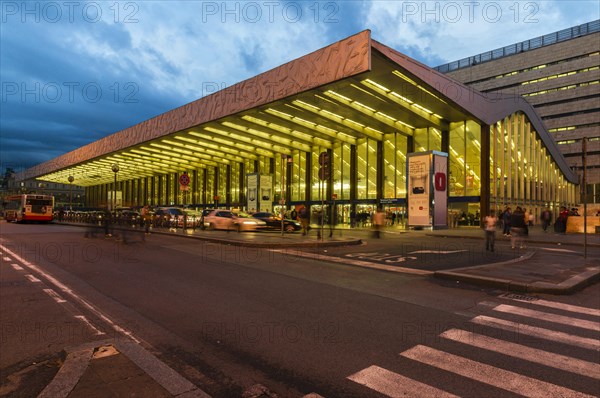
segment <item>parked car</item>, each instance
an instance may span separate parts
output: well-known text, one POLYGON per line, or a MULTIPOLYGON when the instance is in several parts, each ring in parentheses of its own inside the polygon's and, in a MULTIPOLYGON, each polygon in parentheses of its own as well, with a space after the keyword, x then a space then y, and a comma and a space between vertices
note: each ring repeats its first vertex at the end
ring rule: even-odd
POLYGON ((182 209, 177 207, 159 207, 154 214, 154 225, 160 227, 165 227, 172 228, 183 227, 183 219, 184 213, 182 209))
MULTIPOLYGON (((254 218, 264 221, 266 224, 266 228, 272 230, 281 230, 282 225, 282 221, 281 217, 271 213, 267 212, 257 212, 250 215, 254 218)), ((283 219, 283 227, 286 232, 292 232, 297 231, 301 229, 301 224, 295 220, 287 219, 283 219)))
POLYGON ((218 209, 212 211, 205 216, 204 217, 204 226, 209 229, 214 229, 244 231, 251 231, 267 227, 264 221, 253 218, 245 213, 234 213, 230 210, 222 210, 218 209))

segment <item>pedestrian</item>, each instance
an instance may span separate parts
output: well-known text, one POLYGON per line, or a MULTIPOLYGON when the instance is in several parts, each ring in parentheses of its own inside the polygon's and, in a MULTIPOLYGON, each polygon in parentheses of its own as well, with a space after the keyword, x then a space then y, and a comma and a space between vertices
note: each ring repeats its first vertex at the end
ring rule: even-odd
POLYGON ((297 220, 298 216, 298 214, 295 208, 293 208, 290 214, 290 218, 295 221, 297 220))
POLYGON ((565 206, 561 206, 559 214, 554 226, 555 232, 563 234, 566 232, 567 221, 569 216, 569 212, 565 206))
POLYGON ((150 234, 150 230, 151 218, 150 209, 148 204, 146 204, 141 210, 141 216, 144 224, 145 230, 145 234, 150 234))
POLYGON ((383 227, 385 223, 385 213, 380 209, 378 209, 373 215, 373 219, 372 223, 373 225, 373 235, 376 239, 381 237, 381 230, 383 227))
POLYGON ((307 208, 304 206, 302 206, 299 211, 299 217, 301 225, 302 233, 304 236, 308 234, 309 227, 310 215, 307 208))
POLYGON ((524 213, 520 206, 517 206, 515 210, 511 215, 510 220, 511 230, 510 228, 511 241, 511 245, 512 249, 517 248, 517 244, 522 250, 524 247, 524 240, 526 224, 525 220, 524 213))
POLYGON ((542 222, 542 227, 544 232, 547 232, 548 226, 552 225, 551 224, 552 214, 548 207, 544 209, 540 217, 542 222))
POLYGON ((511 208, 507 206, 503 213, 502 217, 503 227, 503 235, 508 236, 510 236, 511 226, 511 221, 510 223, 512 213, 511 212, 511 208))
POLYGON ((498 222, 498 218, 496 215, 494 210, 490 210, 489 215, 485 217, 484 221, 485 239, 486 247, 486 251, 494 252, 495 238, 496 227, 498 222))

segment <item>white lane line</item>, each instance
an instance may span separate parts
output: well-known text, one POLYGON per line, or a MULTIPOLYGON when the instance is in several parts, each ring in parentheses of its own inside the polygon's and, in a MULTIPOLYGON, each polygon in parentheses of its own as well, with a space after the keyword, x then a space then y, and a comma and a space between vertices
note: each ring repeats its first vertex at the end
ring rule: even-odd
POLYGON ((57 293, 52 289, 43 289, 44 293, 45 292, 51 297, 58 303, 65 303, 66 301, 57 293))
POLYGON ((85 316, 81 315, 75 315, 74 317, 80 320, 90 327, 95 333, 97 335, 104 335, 105 333, 96 328, 85 316))
POLYGON ((28 274, 24 276, 30 281, 34 283, 41 283, 41 280, 37 278, 34 275, 28 274))
POLYGON ((551 251, 558 252, 578 253, 580 252, 572 250, 566 249, 548 248, 546 248, 542 247, 541 250, 551 251))
POLYGON ((411 254, 452 254, 464 252, 467 252, 467 250, 452 250, 448 251, 440 250, 417 250, 419 251, 415 251, 408 253, 411 254))
POLYGON ((11 261, 13 260, 9 257, 5 256, 3 258, 4 261, 11 261))
POLYGON ((470 322, 486 326, 489 326, 521 334, 574 346, 576 346, 588 349, 600 350, 600 341, 596 339, 587 338, 551 330, 504 320, 502 319, 485 316, 477 316, 470 320, 470 322))
POLYGON ((505 313, 514 314, 536 319, 557 323, 600 332, 600 322, 596 321, 590 321, 554 314, 505 304, 501 304, 493 308, 494 311, 505 313))
POLYGON ((376 269, 389 271, 403 273, 407 273, 421 275, 432 275, 434 272, 423 270, 392 266, 388 266, 366 261, 355 260, 344 258, 329 256, 296 250, 282 249, 269 249, 269 251, 300 257, 332 262, 339 263, 347 265, 347 264, 376 269))
POLYGON ((15 263, 13 263, 12 262, 11 267, 14 269, 18 271, 23 271, 24 269, 22 267, 15 263))
POLYGON ((414 398, 445 397, 452 398, 457 396, 423 383, 419 382, 383 368, 373 365, 347 377, 350 380, 390 397, 409 397, 414 398))
POLYGON ((599 316, 600 318, 600 310, 593 308, 584 307, 572 305, 540 299, 533 301, 521 300, 517 298, 500 297, 503 299, 511 300, 521 302, 525 302, 532 305, 542 306, 552 308, 563 310, 565 311, 579 313, 588 315, 599 316))
POLYGON ((558 369, 598 379, 600 379, 600 364, 586 361, 529 347, 514 343, 458 329, 451 329, 439 335, 441 337, 464 344, 476 347, 532 362, 558 369))
POLYGON ((505 390, 532 398, 563 397, 594 397, 589 395, 550 383, 482 363, 422 345, 418 345, 400 354, 401 356, 456 374, 505 390))
POLYGON ((95 315, 111 326, 116 331, 128 337, 133 341, 139 344, 142 342, 135 337, 131 331, 123 328, 114 322, 107 316, 94 306, 71 290, 70 288, 36 265, 29 262, 4 246, 0 245, 1 249, 7 252, 15 258, 26 267, 44 276, 46 280, 53 284, 66 294, 72 297, 76 301, 85 307, 95 315))

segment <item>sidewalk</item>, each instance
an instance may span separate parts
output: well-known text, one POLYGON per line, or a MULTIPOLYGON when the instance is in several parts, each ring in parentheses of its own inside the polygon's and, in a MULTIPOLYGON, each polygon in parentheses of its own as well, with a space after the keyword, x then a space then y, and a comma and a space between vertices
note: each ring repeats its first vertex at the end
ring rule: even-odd
MULTIPOLYGON (((531 293, 571 294, 595 282, 600 280, 600 235, 587 235, 587 258, 583 257, 585 247, 583 234, 556 234, 552 232, 544 232, 539 228, 533 227, 525 241, 526 245, 533 243, 545 244, 544 248, 527 248, 521 257, 512 261, 502 262, 435 272, 434 276, 439 278, 465 282, 472 284, 501 288, 507 291, 513 291, 531 293), (571 255, 567 259, 563 257, 568 251, 571 255), (573 252, 579 253, 577 257, 573 257, 573 252)), ((426 234, 440 238, 447 237, 458 237, 466 239, 483 239, 482 232, 477 228, 458 229, 441 231, 432 231, 426 234)), ((500 242, 510 242, 510 237, 503 236, 498 233, 496 239, 500 242)))

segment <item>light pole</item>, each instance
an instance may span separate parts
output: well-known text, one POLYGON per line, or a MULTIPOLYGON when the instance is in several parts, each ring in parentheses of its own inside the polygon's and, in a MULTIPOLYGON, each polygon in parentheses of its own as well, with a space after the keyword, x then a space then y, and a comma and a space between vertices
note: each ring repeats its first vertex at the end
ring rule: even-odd
POLYGON ((72 184, 74 180, 74 178, 71 174, 68 178, 68 179, 70 185, 69 202, 69 208, 72 212, 72 184))
POLYGON ((119 166, 116 162, 115 164, 113 164, 111 168, 114 173, 114 182, 113 201, 113 213, 114 211, 116 216, 116 209, 117 201, 116 197, 117 189, 117 174, 119 171, 119 166))

